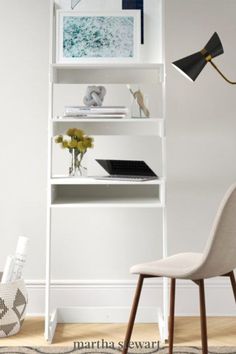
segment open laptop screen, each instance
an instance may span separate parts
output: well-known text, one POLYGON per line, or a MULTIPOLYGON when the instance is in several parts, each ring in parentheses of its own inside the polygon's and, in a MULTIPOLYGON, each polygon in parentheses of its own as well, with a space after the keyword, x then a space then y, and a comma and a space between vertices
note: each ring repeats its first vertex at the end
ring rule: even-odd
POLYGON ((130 160, 105 160, 97 159, 99 160, 95 160, 112 176, 114 175, 119 176, 151 176, 156 177, 156 175, 151 169, 144 161, 130 160))

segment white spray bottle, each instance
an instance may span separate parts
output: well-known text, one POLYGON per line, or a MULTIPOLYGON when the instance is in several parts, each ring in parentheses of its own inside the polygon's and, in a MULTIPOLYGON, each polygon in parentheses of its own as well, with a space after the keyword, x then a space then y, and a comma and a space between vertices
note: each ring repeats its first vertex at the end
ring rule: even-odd
POLYGON ((28 238, 26 237, 20 236, 18 240, 15 257, 14 258, 14 266, 12 274, 11 281, 15 281, 22 278, 22 274, 23 268, 25 264, 26 260, 27 248, 28 242, 28 238))

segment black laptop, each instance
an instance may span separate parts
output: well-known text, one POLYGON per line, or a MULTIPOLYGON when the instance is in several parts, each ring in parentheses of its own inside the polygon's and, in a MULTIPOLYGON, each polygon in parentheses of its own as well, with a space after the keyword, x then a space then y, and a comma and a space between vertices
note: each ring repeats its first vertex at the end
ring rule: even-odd
POLYGON ((138 181, 147 181, 155 179, 158 179, 158 177, 152 170, 144 161, 130 160, 105 160, 98 159, 96 160, 102 168, 103 167, 108 174, 107 176, 99 176, 95 179, 117 180, 138 181))

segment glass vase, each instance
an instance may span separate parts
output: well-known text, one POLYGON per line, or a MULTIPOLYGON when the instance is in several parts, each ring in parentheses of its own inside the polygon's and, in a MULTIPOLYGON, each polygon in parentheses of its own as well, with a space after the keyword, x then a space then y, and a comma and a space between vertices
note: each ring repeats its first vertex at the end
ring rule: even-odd
POLYGON ((69 169, 69 176, 72 177, 82 177, 87 176, 87 168, 81 164, 84 156, 79 150, 75 149, 71 149, 70 153, 71 155, 71 165, 69 169))

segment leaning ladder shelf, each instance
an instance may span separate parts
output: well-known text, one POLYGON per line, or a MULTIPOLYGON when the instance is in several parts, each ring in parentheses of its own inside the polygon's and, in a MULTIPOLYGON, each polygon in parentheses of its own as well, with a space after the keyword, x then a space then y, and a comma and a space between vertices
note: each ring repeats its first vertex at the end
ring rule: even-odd
MULTIPOLYGON (((167 256, 166 176, 166 140, 165 117, 166 85, 164 45, 164 0, 160 0, 162 12, 162 63, 108 63, 56 64, 54 60, 55 38, 55 0, 50 0, 51 22, 50 26, 51 32, 50 64, 49 77, 49 112, 48 135, 48 148, 49 152, 48 165, 47 229, 46 274, 45 338, 48 342, 52 341, 58 323, 73 318, 73 323, 77 313, 76 308, 73 308, 73 315, 71 315, 72 309, 58 308, 51 313, 51 288, 53 283, 51 279, 51 262, 52 240, 51 236, 52 210, 56 208, 92 208, 96 207, 109 208, 115 207, 128 208, 158 208, 162 213, 162 251, 163 257, 167 256), (145 182, 146 188, 156 188, 157 193, 145 195, 136 195, 137 188, 144 183, 120 181, 107 181, 90 178, 69 178, 65 176, 52 176, 52 138, 66 123, 82 124, 88 126, 92 124, 100 127, 100 131, 106 130, 106 134, 112 133, 119 135, 119 130, 122 126, 122 135, 127 127, 137 126, 144 135, 156 135, 161 141, 162 177, 158 180, 145 182), (156 83, 161 83, 162 91, 162 116, 157 118, 141 119, 128 118, 119 120, 115 119, 65 119, 61 117, 53 117, 54 84, 74 84, 81 83, 137 83, 141 82, 156 83), (103 188, 107 186, 111 188, 129 188, 131 195, 121 198, 115 193, 112 197, 106 192, 103 197, 90 196, 83 198, 76 198, 76 192, 87 186, 94 188, 103 188), (66 195, 68 187, 75 191, 75 197, 71 198, 66 195), (132 188, 136 188, 133 194, 132 188)), ((158 316, 160 334, 163 341, 168 337, 167 315, 168 295, 168 287, 167 280, 163 279, 163 307, 158 316)), ((76 320, 80 322, 79 315, 76 320)))

